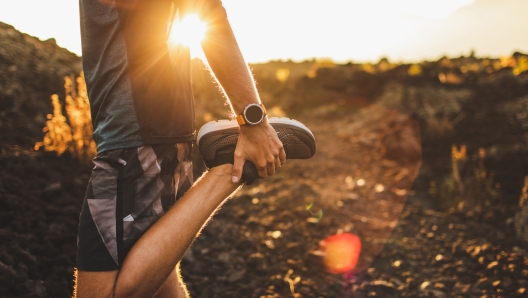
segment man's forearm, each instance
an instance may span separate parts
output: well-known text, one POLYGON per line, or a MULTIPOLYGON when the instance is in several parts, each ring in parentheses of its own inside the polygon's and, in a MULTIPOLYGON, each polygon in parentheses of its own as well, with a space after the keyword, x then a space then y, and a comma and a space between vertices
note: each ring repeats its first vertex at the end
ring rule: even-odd
POLYGON ((252 75, 242 55, 225 12, 221 9, 216 8, 215 12, 208 22, 208 28, 206 36, 202 43, 202 47, 211 69, 227 96, 233 110, 236 114, 240 114, 246 105, 253 103, 260 103, 260 101, 252 75))
MULTIPOLYGON (((208 10, 204 19, 209 24, 205 39, 201 44, 212 71, 228 98, 233 112, 237 115, 241 114, 246 106, 253 103, 260 103, 259 96, 251 73, 242 55, 224 9, 219 0, 209 0, 212 9, 208 10)), ((260 178, 264 178, 275 173, 275 169, 280 167, 286 161, 286 156, 283 145, 279 139, 275 130, 269 123, 265 116, 259 125, 240 125, 240 133, 234 155, 234 161, 232 175, 232 182, 238 183, 242 175, 243 166, 247 160, 256 166, 260 178)))

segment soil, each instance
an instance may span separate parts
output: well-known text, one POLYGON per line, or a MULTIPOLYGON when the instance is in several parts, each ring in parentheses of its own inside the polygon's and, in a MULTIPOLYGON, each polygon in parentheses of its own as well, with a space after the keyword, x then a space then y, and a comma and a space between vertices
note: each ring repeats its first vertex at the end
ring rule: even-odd
MULTIPOLYGON (((263 97, 280 107, 267 106, 271 113, 293 115, 312 129, 317 141, 317 154, 309 160, 290 160, 273 176, 243 188, 219 210, 188 251, 182 262, 182 274, 193 297, 525 297, 528 292, 528 246, 516 237, 513 227, 518 193, 508 191, 486 205, 480 197, 462 198, 466 205, 440 206, 431 192, 430 180, 443 181, 450 168, 450 145, 466 139, 470 149, 484 146, 496 164, 512 169, 510 175, 515 178, 508 189, 520 191, 526 165, 522 144, 526 131, 522 112, 514 115, 515 122, 507 124, 511 135, 495 133, 489 141, 478 134, 478 125, 490 122, 486 117, 497 107, 496 119, 510 119, 506 112, 525 103, 526 77, 498 73, 487 75, 463 74, 464 84, 439 87, 437 66, 445 62, 424 64, 424 76, 408 77, 403 66, 378 75, 356 70, 357 65, 318 69, 316 78, 300 77, 280 84, 270 79, 276 68, 291 64, 274 62, 267 66, 256 65, 254 69, 263 97), (326 271, 319 247, 320 240, 339 233, 353 233, 359 235, 363 247, 357 269, 345 274, 331 274, 326 271), (441 119, 442 115, 455 116, 466 112, 465 125, 444 136, 431 133, 431 119, 441 119), (513 104, 505 107, 494 103, 479 110, 471 101, 478 97, 490 102, 499 95, 513 104), (301 97, 306 99, 306 109, 293 110, 301 97), (430 105, 436 118, 422 111, 424 105, 430 105), (447 100, 435 106, 437 93, 447 100), (405 107, 407 112, 390 105, 394 102, 405 107)), ((19 33, 8 25, 0 24, 0 103, 2 107, 0 146, 0 297, 68 297, 72 295, 78 216, 92 165, 80 163, 66 153, 58 158, 54 152, 34 151, 33 144, 42 139, 43 115, 51 111, 50 94, 61 92, 63 76, 78 72, 80 58, 55 46, 52 41, 44 42, 19 33)), ((227 114, 220 98, 213 107, 206 98, 216 87, 210 86, 196 91, 198 124, 227 114)), ((203 172, 203 164, 197 151, 194 155, 196 178, 203 172)), ((211 81, 205 74, 201 82, 211 81)), ((303 62, 299 67, 313 67, 303 62)))

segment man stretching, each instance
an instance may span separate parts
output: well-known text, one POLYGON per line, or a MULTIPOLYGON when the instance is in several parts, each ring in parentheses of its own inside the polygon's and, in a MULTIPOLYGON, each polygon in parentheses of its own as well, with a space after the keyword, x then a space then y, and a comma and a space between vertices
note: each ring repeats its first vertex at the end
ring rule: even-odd
POLYGON ((243 183, 273 175, 289 158, 308 158, 315 153, 314 138, 310 131, 299 122, 287 119, 268 119, 255 87, 253 79, 241 54, 220 0, 80 0, 81 29, 83 48, 83 66, 90 100, 95 139, 98 151, 80 215, 78 243, 76 295, 81 297, 188 297, 178 272, 178 265, 186 250, 216 209, 243 183), (195 136, 189 53, 171 55, 167 43, 168 28, 176 12, 181 15, 190 10, 196 11, 209 26, 202 46, 212 71, 228 97, 232 110, 237 115, 237 121, 222 121, 210 123, 201 129, 197 141, 209 170, 192 186, 191 143, 195 136))

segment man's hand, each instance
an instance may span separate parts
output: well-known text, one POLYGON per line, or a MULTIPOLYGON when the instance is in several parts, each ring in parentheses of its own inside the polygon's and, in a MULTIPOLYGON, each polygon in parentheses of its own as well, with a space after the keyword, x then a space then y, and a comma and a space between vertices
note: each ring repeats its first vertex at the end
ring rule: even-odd
POLYGON ((286 155, 282 143, 279 139, 275 130, 268 122, 267 117, 263 122, 254 126, 246 125, 240 126, 240 133, 234 155, 234 164, 232 174, 232 183, 238 182, 242 174, 243 167, 246 160, 253 162, 257 169, 260 178, 264 178, 275 173, 276 169, 281 167, 286 162, 286 155))

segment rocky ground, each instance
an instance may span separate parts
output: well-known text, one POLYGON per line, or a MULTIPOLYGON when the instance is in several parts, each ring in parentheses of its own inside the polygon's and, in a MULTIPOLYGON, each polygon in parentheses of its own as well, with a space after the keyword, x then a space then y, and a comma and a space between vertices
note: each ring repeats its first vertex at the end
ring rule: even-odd
MULTIPOLYGON (((528 247, 514 232, 517 203, 526 171, 525 141, 528 119, 523 111, 528 90, 527 75, 513 75, 511 61, 489 60, 481 73, 462 71, 468 65, 476 69, 485 63, 474 58, 422 63, 421 75, 411 74, 409 65, 392 66, 385 60, 374 66, 362 65, 331 66, 310 62, 300 64, 277 62, 253 67, 263 99, 270 103, 268 110, 275 115, 293 115, 311 128, 317 140, 317 153, 311 160, 290 161, 274 176, 244 188, 221 208, 183 258, 182 272, 193 297, 522 297, 528 294, 528 247), (490 196, 490 191, 466 191, 464 196, 452 190, 450 145, 468 145, 468 161, 481 146, 487 154, 485 166, 497 170, 497 178, 502 184, 500 197, 490 196), (358 234, 363 246, 356 271, 345 274, 329 274, 324 267, 318 242, 329 236, 346 232, 358 234), (275 76, 276 70, 290 68, 290 78, 281 83, 275 76), (504 62, 506 66, 491 71, 489 66, 504 62)), ((80 163, 66 153, 58 158, 53 152, 35 151, 32 146, 41 139, 46 114, 52 111, 49 97, 53 92, 62 96, 63 75, 78 74, 81 59, 48 41, 44 42, 18 32, 7 24, 0 25, 0 297, 70 297, 72 292, 78 216, 91 166, 80 163)), ((227 115, 221 98, 210 99, 219 96, 206 71, 199 78, 194 78, 197 110, 197 124, 227 115)), ((195 175, 204 171, 199 155, 195 153, 195 175)))
POLYGON ((77 161, 65 156, 58 158, 55 153, 35 152, 31 149, 24 150, 12 148, 3 151, 0 159, 0 297, 70 297, 72 290, 72 275, 76 252, 76 234, 80 209, 90 171, 89 167, 79 165, 77 161))

